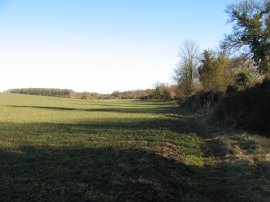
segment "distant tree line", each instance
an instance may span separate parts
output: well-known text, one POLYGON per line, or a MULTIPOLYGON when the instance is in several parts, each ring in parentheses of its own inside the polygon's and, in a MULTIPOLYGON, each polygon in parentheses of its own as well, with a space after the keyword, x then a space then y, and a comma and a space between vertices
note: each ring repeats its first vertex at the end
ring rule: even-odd
POLYGON ((5 92, 10 93, 23 94, 34 95, 45 96, 62 97, 66 98, 87 99, 131 99, 154 100, 172 100, 176 98, 176 89, 177 88, 158 82, 154 85, 154 89, 138 90, 122 91, 114 91, 113 93, 109 94, 105 94, 86 92, 76 92, 70 89, 43 88, 26 88, 10 89, 5 92))
POLYGON ((114 92, 110 94, 110 98, 115 99, 148 99, 151 94, 153 93, 153 89, 148 89, 144 90, 140 90, 126 91, 114 91, 114 92))
POLYGON ((10 89, 5 92, 9 93, 24 94, 32 95, 47 96, 60 97, 69 98, 88 99, 109 99, 110 95, 108 94, 91 93, 87 92, 76 92, 70 89, 66 89, 48 88, 18 88, 16 89, 10 89))
POLYGON ((151 100, 162 100, 164 101, 175 100, 177 99, 176 94, 176 89, 177 91, 176 85, 170 85, 160 82, 156 82, 153 87, 152 89, 139 90, 127 91, 115 91, 109 95, 109 98, 112 99, 132 99, 151 100))
POLYGON ((69 89, 65 89, 47 88, 20 88, 16 89, 10 89, 5 92, 11 93, 22 94, 37 95, 46 96, 63 97, 70 97, 71 94, 75 92, 74 91, 69 89))

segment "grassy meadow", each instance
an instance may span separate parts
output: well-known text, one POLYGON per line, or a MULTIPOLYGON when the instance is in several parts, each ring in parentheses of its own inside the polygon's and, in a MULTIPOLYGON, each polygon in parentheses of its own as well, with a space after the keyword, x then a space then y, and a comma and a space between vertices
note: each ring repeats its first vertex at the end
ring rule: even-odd
POLYGON ((135 100, 84 100, 13 94, 0 94, 0 201, 222 201, 270 201, 270 142, 269 138, 226 129, 215 124, 211 124, 201 115, 195 114, 182 110, 174 102, 146 102, 135 100))

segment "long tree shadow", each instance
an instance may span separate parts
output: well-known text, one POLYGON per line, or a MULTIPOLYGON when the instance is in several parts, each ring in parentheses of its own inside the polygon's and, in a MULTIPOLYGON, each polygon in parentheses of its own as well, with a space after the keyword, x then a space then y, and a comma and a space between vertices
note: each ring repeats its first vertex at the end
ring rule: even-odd
POLYGON ((162 118, 158 119, 120 119, 116 121, 114 120, 93 120, 89 121, 87 120, 83 121, 83 120, 74 121, 71 123, 66 122, 60 123, 49 123, 44 122, 40 123, 31 122, 23 123, 16 123, 10 122, 0 123, 0 130, 5 131, 30 134, 40 135, 53 133, 54 134, 69 134, 75 136, 79 134, 90 135, 102 134, 106 135, 107 134, 111 136, 121 134, 119 135, 132 134, 144 134, 144 136, 151 135, 155 136, 156 135, 163 132, 168 131, 176 133, 179 135, 185 135, 185 133, 195 133, 196 131, 191 123, 187 119, 183 118, 162 118))
POLYGON ((265 184, 265 180, 269 178, 269 164, 261 168, 259 178, 251 191, 255 193, 251 196, 245 192, 251 186, 245 186, 240 180, 251 180, 254 182, 253 176, 246 171, 252 171, 257 172, 259 171, 247 162, 242 162, 241 170, 238 163, 234 164, 230 163, 221 165, 217 168, 209 168, 188 166, 176 160, 170 159, 149 151, 143 150, 126 148, 121 149, 105 147, 97 148, 92 148, 79 146, 56 148, 50 147, 22 146, 15 150, 0 150, 0 158, 1 162, 0 167, 0 201, 222 201, 267 201, 267 194, 269 199, 269 190, 258 183, 265 184), (219 169, 218 175, 209 182, 209 172, 219 169), (263 194, 265 195, 256 195, 256 193, 263 194), (224 174, 220 175, 221 170, 224 174), (241 174, 241 178, 237 177, 241 174))
POLYGON ((192 189, 197 180, 192 178, 193 172, 193 168, 171 159, 165 158, 152 152, 135 149, 93 148, 83 148, 74 146, 66 148, 38 147, 27 146, 22 146, 15 151, 7 150, 0 150, 0 158, 1 162, 0 167, 0 201, 181 201, 195 197, 191 194, 197 193, 196 197, 201 196, 192 189))
POLYGON ((109 112, 128 113, 167 113, 171 111, 173 111, 176 109, 173 107, 166 106, 160 107, 150 107, 152 108, 144 107, 139 107, 141 108, 135 107, 137 108, 125 107, 127 108, 122 107, 98 108, 81 108, 63 107, 43 106, 22 106, 14 105, 10 105, 7 107, 22 108, 42 109, 48 110, 65 111, 74 111, 93 112, 109 112))

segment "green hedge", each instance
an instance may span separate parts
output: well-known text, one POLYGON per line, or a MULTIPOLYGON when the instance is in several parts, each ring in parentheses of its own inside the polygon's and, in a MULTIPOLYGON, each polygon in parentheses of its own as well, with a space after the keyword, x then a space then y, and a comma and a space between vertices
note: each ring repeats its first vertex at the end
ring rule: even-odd
POLYGON ((220 101, 215 111, 215 115, 219 118, 223 120, 227 123, 232 124, 243 129, 252 131, 261 132, 269 136, 270 136, 270 80, 266 80, 261 84, 259 84, 253 87, 233 94, 229 96, 223 97, 220 101))

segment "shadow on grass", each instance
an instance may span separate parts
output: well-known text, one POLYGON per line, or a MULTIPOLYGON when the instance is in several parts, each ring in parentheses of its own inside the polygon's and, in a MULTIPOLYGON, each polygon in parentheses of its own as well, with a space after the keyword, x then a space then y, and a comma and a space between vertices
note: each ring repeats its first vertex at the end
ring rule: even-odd
POLYGON ((5 131, 24 134, 30 134, 39 136, 44 134, 47 135, 51 133, 54 134, 68 134, 76 136, 80 134, 87 135, 96 135, 100 134, 113 136, 114 135, 124 135, 126 134, 143 135, 146 137, 150 135, 156 136, 161 133, 170 131, 178 136, 182 135, 186 135, 186 133, 197 133, 191 122, 184 118, 171 118, 168 116, 167 118, 153 119, 119 119, 115 121, 111 119, 107 120, 103 120, 103 119, 95 121, 96 120, 87 121, 89 120, 81 120, 75 121, 71 123, 35 123, 31 122, 27 123, 16 123, 10 122, 0 123, 0 130, 5 131))
POLYGON ((164 157, 155 153, 147 151, 127 148, 120 149, 104 147, 98 148, 83 148, 79 146, 56 148, 50 147, 22 146, 15 151, 9 150, 0 150, 0 178, 1 182, 0 187, 0 201, 119 201, 225 201, 268 201, 262 199, 269 199, 269 188, 265 180, 269 180, 269 163, 259 168, 252 166, 244 161, 233 164, 223 164, 216 168, 203 168, 188 166, 178 161, 164 157), (215 177, 210 173, 219 168, 219 173, 215 177), (258 174, 257 179, 254 179, 257 172, 258 174), (220 172, 225 172, 221 175, 220 176, 220 172))
POLYGON ((93 112, 109 112, 128 113, 167 113, 175 111, 175 107, 163 106, 162 108, 161 106, 157 107, 147 108, 148 107, 142 108, 134 108, 130 107, 124 108, 119 108, 115 107, 109 108, 88 108, 90 109, 84 108, 78 108, 62 107, 42 106, 22 106, 14 105, 10 105, 7 107, 22 108, 42 109, 48 110, 65 111, 74 111, 93 112))
POLYGON ((191 191, 195 192, 192 185, 197 180, 192 178, 193 169, 181 163, 171 159, 166 158, 151 152, 133 149, 95 148, 66 147, 60 148, 23 146, 14 151, 0 150, 0 157, 1 161, 0 168, 0 201, 182 201, 192 196, 191 191))
MULTIPOLYGON (((269 162, 259 162, 255 165, 247 161, 227 161, 211 166, 198 167, 186 165, 180 161, 168 158, 150 151, 122 146, 118 148, 114 147, 87 147, 78 145, 57 147, 24 145, 14 150, 8 149, 0 150, 0 201, 220 201, 270 201, 270 167, 269 162)), ((200 134, 201 130, 196 124, 197 115, 188 114, 182 115, 168 114, 167 118, 148 120, 127 120, 91 122, 65 123, 60 124, 48 123, 39 124, 35 123, 18 124, 12 123, 1 124, 0 129, 23 134, 48 134, 57 135, 62 133, 75 135, 82 134, 90 135, 95 134, 115 135, 128 133, 133 134, 142 133, 144 138, 149 134, 156 138, 157 131, 171 130, 178 135, 186 135, 190 132, 200 134)), ((225 144, 217 139, 208 142, 203 149, 206 155, 219 159, 225 159, 230 152, 225 144)))
POLYGON ((167 106, 173 104, 177 103, 175 102, 177 101, 167 101, 153 100, 155 101, 151 100, 131 100, 130 102, 136 103, 137 106, 139 104, 144 105, 151 105, 152 107, 153 103, 155 105, 163 106, 167 106))

